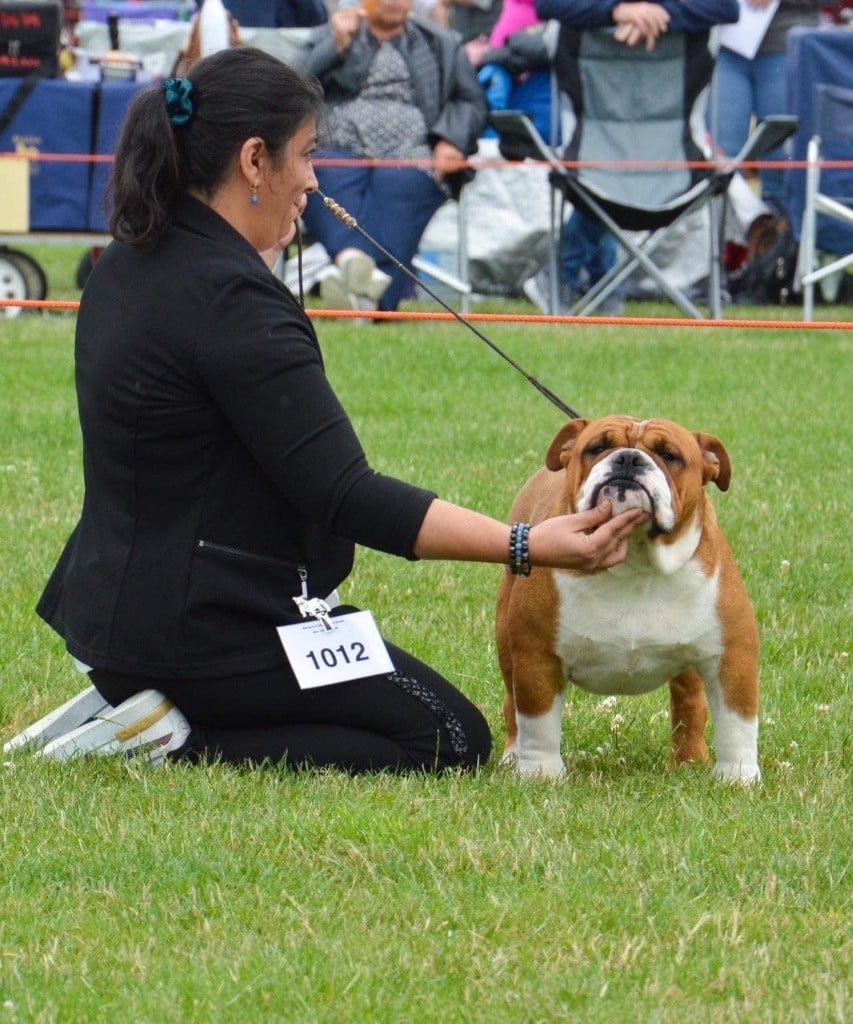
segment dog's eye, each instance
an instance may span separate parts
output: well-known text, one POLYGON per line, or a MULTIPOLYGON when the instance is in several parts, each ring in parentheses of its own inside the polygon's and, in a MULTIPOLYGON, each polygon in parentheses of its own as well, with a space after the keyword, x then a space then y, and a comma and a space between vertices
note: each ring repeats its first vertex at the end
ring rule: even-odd
POLYGON ((678 454, 667 449, 658 449, 656 453, 661 459, 664 462, 668 464, 683 464, 683 460, 678 454))
POLYGON ((585 448, 583 454, 584 457, 595 458, 602 454, 608 450, 608 445, 601 443, 603 444, 594 444, 585 448))

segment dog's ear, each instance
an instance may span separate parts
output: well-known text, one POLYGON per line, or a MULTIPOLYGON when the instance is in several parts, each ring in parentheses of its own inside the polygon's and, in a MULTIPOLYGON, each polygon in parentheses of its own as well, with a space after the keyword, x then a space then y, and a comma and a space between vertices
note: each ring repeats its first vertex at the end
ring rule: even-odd
POLYGON ((546 467, 552 471, 558 471, 565 466, 567 460, 577 438, 590 420, 579 418, 575 418, 564 425, 555 436, 550 445, 546 457, 546 467))
POLYGON ((695 436, 699 444, 703 458, 703 484, 714 481, 719 489, 724 492, 728 489, 731 478, 731 463, 723 443, 717 438, 711 435, 697 432, 695 436))

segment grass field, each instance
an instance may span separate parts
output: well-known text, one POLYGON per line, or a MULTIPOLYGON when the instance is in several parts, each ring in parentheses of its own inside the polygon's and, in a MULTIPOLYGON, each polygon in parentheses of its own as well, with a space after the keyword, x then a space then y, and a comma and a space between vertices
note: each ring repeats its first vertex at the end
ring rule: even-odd
MULTIPOLYGON (((569 776, 560 783, 521 781, 492 761, 475 777, 360 778, 170 765, 159 769, 106 758, 57 766, 20 753, 0 769, 0 1022, 131 1022, 471 1024, 740 1022, 838 1024, 850 1018, 850 519, 853 446, 850 337, 841 332, 489 324, 485 332, 565 400, 585 413, 662 414, 723 438, 734 462, 732 488, 713 496, 757 610, 762 637, 761 787, 746 791, 714 784, 705 768, 676 769, 669 761, 666 691, 611 704, 570 692, 563 734, 569 776)), ((322 320, 318 325, 329 372, 376 467, 503 518, 518 487, 537 466, 563 417, 516 373, 459 325, 419 323, 374 327, 322 320)), ((0 736, 4 740, 81 687, 60 642, 36 617, 32 608, 77 514, 81 497, 79 436, 73 392, 73 315, 27 315, 0 322, 0 540, 2 546, 0 736)), ((491 633, 498 567, 404 562, 363 550, 344 596, 373 610, 386 635, 432 662, 484 709, 500 749, 502 690, 491 633)), ((76 297, 72 274, 79 251, 45 251, 52 297, 76 297)))

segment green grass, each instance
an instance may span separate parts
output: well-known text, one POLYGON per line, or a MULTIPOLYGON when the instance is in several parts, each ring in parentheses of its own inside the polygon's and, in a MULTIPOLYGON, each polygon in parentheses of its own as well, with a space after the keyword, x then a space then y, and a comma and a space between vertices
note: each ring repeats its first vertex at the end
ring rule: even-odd
MULTIPOLYGON (((762 634, 761 787, 747 792, 714 784, 705 768, 677 769, 669 763, 665 691, 608 705, 578 691, 570 693, 563 735, 569 775, 562 783, 521 781, 492 762, 476 777, 368 779, 177 766, 159 769, 107 759, 57 766, 18 754, 0 770, 0 1019, 12 1022, 389 1022, 712 1022, 840 1022, 850 1017, 850 885, 849 520, 853 439, 849 338, 840 332, 488 325, 485 332, 570 404, 589 414, 664 415, 723 438, 733 459, 733 487, 714 498, 756 606, 762 634)), ((376 466, 502 517, 523 480, 538 466, 562 415, 468 332, 449 323, 361 327, 322 320, 318 326, 329 372, 376 466)), ((78 513, 81 494, 78 429, 73 394, 73 316, 24 316, 0 323, 0 539, 2 547, 0 733, 4 739, 81 688, 59 641, 34 615, 33 604, 78 513)), ((363 550, 345 597, 374 611, 388 637, 431 661, 484 709, 500 747, 502 689, 491 636, 497 567, 399 561, 363 550)), ((77 253, 52 251, 51 296, 72 298, 77 253)))

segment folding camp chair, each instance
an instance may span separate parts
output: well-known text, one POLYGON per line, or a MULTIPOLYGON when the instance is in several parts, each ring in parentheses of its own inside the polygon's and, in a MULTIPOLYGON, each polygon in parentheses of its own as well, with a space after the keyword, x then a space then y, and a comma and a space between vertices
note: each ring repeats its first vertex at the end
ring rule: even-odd
POLYGON ((842 271, 853 264, 853 252, 843 250, 853 240, 853 178, 850 171, 829 171, 821 183, 821 162, 826 159, 849 160, 853 154, 853 90, 822 84, 816 88, 815 134, 808 142, 805 198, 795 285, 803 292, 803 320, 813 320, 815 284, 842 271), (825 232, 825 243, 836 251, 837 258, 818 266, 817 252, 819 239, 819 214, 848 225, 847 231, 825 232))
MULTIPOLYGON (((713 73, 714 59, 706 34, 661 36, 652 50, 625 46, 614 39, 612 29, 578 32, 562 27, 555 62, 557 76, 571 99, 576 117, 575 129, 562 156, 547 144, 523 111, 493 111, 492 121, 502 138, 502 150, 508 158, 526 156, 551 163, 551 185, 562 198, 607 226, 623 247, 616 265, 571 308, 573 315, 592 311, 640 265, 670 300, 692 319, 704 315, 652 260, 652 253, 694 211, 710 206, 709 308, 712 318, 721 319, 720 256, 726 190, 739 164, 758 159, 796 131, 796 118, 779 116, 763 120, 751 135, 740 154, 720 167, 707 167, 707 154, 702 147, 704 96, 713 73)), ((550 273, 552 313, 558 308, 558 239, 564 216, 554 217, 550 273)))

